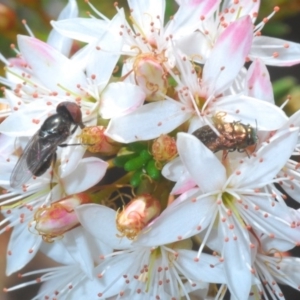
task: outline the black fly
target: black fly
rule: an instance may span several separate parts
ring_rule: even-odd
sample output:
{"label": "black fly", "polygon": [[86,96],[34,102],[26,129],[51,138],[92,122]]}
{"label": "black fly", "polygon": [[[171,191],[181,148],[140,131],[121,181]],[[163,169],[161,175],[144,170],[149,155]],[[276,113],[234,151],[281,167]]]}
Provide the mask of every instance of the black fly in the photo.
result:
{"label": "black fly", "polygon": [[[45,173],[55,159],[57,147],[61,145],[70,135],[74,133],[78,126],[84,128],[81,111],[79,106],[72,102],[66,101],[59,104],[56,109],[57,113],[47,118],[35,135],[31,138],[14,168],[10,178],[10,184],[12,188],[18,187],[24,184],[33,176],[40,176]],[[75,125],[74,129],[71,130],[71,125]]]}

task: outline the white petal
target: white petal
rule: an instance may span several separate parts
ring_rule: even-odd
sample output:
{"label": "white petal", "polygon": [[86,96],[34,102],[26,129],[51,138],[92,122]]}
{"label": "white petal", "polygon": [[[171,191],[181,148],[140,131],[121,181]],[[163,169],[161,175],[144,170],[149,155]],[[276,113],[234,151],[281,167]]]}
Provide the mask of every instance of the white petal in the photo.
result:
{"label": "white petal", "polygon": [[63,90],[57,85],[59,85],[66,89],[79,93],[81,91],[77,88],[77,84],[82,86],[86,84],[86,80],[85,75],[79,67],[66,57],[48,44],[44,43],[36,38],[18,35],[18,44],[21,52],[24,58],[40,81],[50,90],[60,92],[65,96],[65,90]]}
{"label": "white petal", "polygon": [[59,21],[51,21],[51,25],[59,32],[63,35],[73,39],[88,43],[95,42],[105,31],[109,23],[106,21],[93,18],[75,18]]}
{"label": "white petal", "polygon": [[299,243],[300,239],[299,235],[300,233],[299,227],[292,226],[293,224],[297,224],[297,220],[291,213],[289,208],[284,204],[279,203],[270,201],[267,201],[265,197],[257,196],[258,197],[244,195],[242,198],[243,201],[248,204],[248,208],[246,209],[242,206],[240,206],[240,210],[246,223],[251,225],[255,231],[258,231],[259,233],[263,233],[269,236],[274,236],[279,244],[278,240],[283,240],[286,246],[285,240],[286,241],[295,245]]}
{"label": "white petal", "polygon": [[167,36],[171,34],[176,37],[178,35],[186,35],[187,32],[191,32],[195,30],[199,26],[199,22],[201,17],[209,18],[215,11],[219,3],[219,0],[194,0],[192,1],[188,0],[186,1],[182,1],[182,3],[178,10],[169,23],[166,30],[165,35]]}
{"label": "white petal", "polygon": [[291,66],[300,63],[300,44],[276,38],[263,36],[254,36],[253,43],[249,57],[253,59],[258,58],[264,61],[265,65],[280,66]]}
{"label": "white petal", "polygon": [[[19,109],[14,110],[0,125],[0,132],[10,136],[33,136],[40,128],[45,119],[52,113],[55,111],[56,105],[55,101],[52,105],[47,105],[47,99],[38,99],[28,104],[24,105]],[[11,92],[11,91],[7,90],[5,95],[12,105],[18,98]]]}
{"label": "white petal", "polygon": [[144,246],[157,246],[170,243],[187,238],[196,234],[207,227],[214,219],[216,207],[216,201],[214,197],[206,197],[206,198],[195,200],[188,199],[177,205],[172,205],[165,209],[162,213],[154,222],[144,229],[133,244]]}
{"label": "white petal", "polygon": [[209,56],[212,49],[212,46],[210,40],[202,33],[198,31],[197,31],[189,34],[190,35],[185,35],[176,41],[176,47],[178,47],[184,54],[194,58],[194,60],[198,62],[199,63],[204,64],[206,60]]}
{"label": "white petal", "polygon": [[28,225],[25,221],[24,224],[19,224],[15,226],[11,235],[7,251],[7,258],[6,275],[8,276],[17,271],[21,269],[31,261],[34,257],[39,249],[42,242],[42,238],[41,237],[31,233],[28,228]]}
{"label": "white petal", "polygon": [[[253,25],[249,16],[245,16],[230,24],[220,35],[213,49],[209,58],[206,62],[203,69],[203,86],[207,87],[207,94],[209,95],[212,93],[217,94],[226,88],[236,77],[245,63],[246,56],[248,55],[251,45],[253,33]],[[234,59],[228,59],[228,57],[234,57]]]}
{"label": "white petal", "polygon": [[252,275],[250,271],[251,265],[250,246],[250,242],[248,234],[246,230],[242,229],[240,224],[233,217],[229,221],[234,227],[234,229],[229,229],[227,224],[223,224],[223,222],[219,222],[220,238],[228,238],[228,241],[223,243],[223,248],[222,255],[224,259],[224,269],[227,281],[227,284],[229,288],[231,293],[238,299],[245,299],[250,292],[252,279],[251,280]]}
{"label": "white petal", "polygon": [[67,250],[76,263],[80,264],[81,268],[87,276],[91,279],[93,279],[94,260],[90,252],[90,246],[87,242],[84,229],[82,227],[78,227],[65,233],[62,241],[65,246]]}
{"label": "white petal", "polygon": [[288,119],[284,112],[280,108],[265,101],[260,100],[253,98],[241,95],[235,95],[231,96],[223,97],[212,104],[213,108],[216,112],[225,112],[226,114],[225,118],[227,122],[240,121],[244,124],[249,124],[253,127],[262,130],[270,131],[278,129],[286,123]]}
{"label": "white petal", "polygon": [[101,180],[105,174],[108,166],[108,164],[100,159],[93,157],[89,157],[81,160],[77,167],[75,171],[69,175],[61,179],[63,183],[65,190],[66,194],[73,194],[78,193],[84,191],[93,186]]}
{"label": "white petal", "polygon": [[227,283],[224,272],[224,266],[222,262],[221,264],[217,257],[203,253],[201,255],[199,260],[195,260],[197,252],[188,250],[178,250],[179,255],[177,260],[184,272],[183,274],[188,278],[196,281],[200,280],[204,282],[215,283]]}
{"label": "white petal", "polygon": [[106,30],[99,38],[96,44],[93,44],[93,47],[95,47],[89,56],[89,60],[87,65],[86,70],[88,76],[96,76],[93,82],[98,84],[103,83],[107,84],[112,75],[113,71],[120,56],[120,52],[123,44],[123,40],[119,33],[119,30],[122,24],[123,17],[123,10],[120,10],[118,14],[113,18]]}
{"label": "white petal", "polygon": [[124,116],[112,119],[109,124],[106,131],[106,135],[119,142],[128,143],[135,141],[153,139],[162,134],[166,134],[170,132],[186,121],[191,116],[192,112],[187,112],[184,106],[179,103],[172,100],[165,100],[151,103],[144,105],[136,110],[132,113]]}
{"label": "white petal", "polygon": [[[152,28],[160,28],[162,23],[164,25],[165,4],[165,0],[148,1],[132,0],[128,0],[128,4],[131,10],[131,14],[134,20],[133,25],[135,28],[135,22],[139,26],[137,30],[139,32],[141,27],[143,33],[149,38],[152,34]],[[160,18],[156,18],[157,15]],[[152,25],[153,22],[153,27]]]}
{"label": "white petal", "polygon": [[[69,56],[73,42],[73,40],[64,36],[59,33],[54,29],[50,33],[47,40],[47,43],[60,52],[66,56]],[[58,20],[60,20],[72,18],[77,16],[78,14],[78,9],[77,2],[74,0],[69,0],[68,4],[66,6],[61,12],[58,18]]]}
{"label": "white petal", "polygon": [[89,204],[85,205],[82,205],[76,209],[76,213],[81,224],[88,232],[114,249],[122,249],[129,248],[131,243],[127,238],[123,237],[117,237],[122,234],[116,229],[116,211],[104,206],[95,204]]}
{"label": "white petal", "polygon": [[74,264],[74,260],[71,255],[70,255],[66,249],[65,245],[62,243],[62,239],[56,241],[52,243],[47,243],[45,242],[41,244],[40,251],[42,252],[50,258],[61,264],[68,265]]}
{"label": "white petal", "polygon": [[223,185],[226,180],[226,171],[224,167],[221,163],[211,151],[205,146],[194,136],[189,134],[183,133],[179,133],[177,137],[177,147],[179,155],[184,165],[203,193],[206,193],[221,189]]}
{"label": "white petal", "polygon": [[257,151],[256,155],[244,160],[232,175],[228,184],[229,186],[233,186],[237,189],[244,188],[258,188],[263,186],[271,181],[285,164],[292,153],[296,144],[298,135],[298,128],[291,128],[279,132],[270,139],[269,143],[262,147]]}
{"label": "white petal", "polygon": [[248,96],[259,99],[267,101],[272,104],[274,104],[274,98],[272,84],[270,80],[269,72],[268,71],[266,67],[262,61],[258,59],[256,59],[251,65],[248,70],[247,77],[247,84],[246,89]]}
{"label": "white petal", "polygon": [[105,119],[110,119],[114,117],[118,117],[129,113],[133,111],[137,108],[142,105],[144,101],[146,96],[143,90],[139,86],[128,83],[120,82],[116,83],[110,83],[102,94],[101,98],[100,115]]}

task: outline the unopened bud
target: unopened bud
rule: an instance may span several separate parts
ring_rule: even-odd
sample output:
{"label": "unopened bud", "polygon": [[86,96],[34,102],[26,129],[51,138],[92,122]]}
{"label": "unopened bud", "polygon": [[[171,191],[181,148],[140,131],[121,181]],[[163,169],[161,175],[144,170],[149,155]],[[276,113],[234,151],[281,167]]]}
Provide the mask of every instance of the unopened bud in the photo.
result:
{"label": "unopened bud", "polygon": [[166,72],[163,66],[163,61],[159,60],[156,56],[149,54],[145,54],[143,55],[139,55],[134,64],[135,79],[137,84],[143,89],[146,94],[146,100],[151,101],[156,101],[165,99],[163,95],[167,93],[168,83],[166,77]]}
{"label": "unopened bud", "polygon": [[106,128],[102,126],[93,126],[89,127],[84,127],[79,137],[81,140],[82,144],[87,145],[88,147],[88,151],[92,152],[93,153],[99,153],[107,155],[111,155],[116,154],[119,150],[120,146],[115,142],[105,135],[104,132]]}
{"label": "unopened bud", "polygon": [[162,135],[159,137],[153,142],[152,147],[152,154],[155,160],[159,162],[169,161],[170,160],[176,156],[177,152],[176,142],[174,138],[168,135]]}
{"label": "unopened bud", "polygon": [[42,207],[37,210],[34,217],[34,221],[30,225],[35,227],[35,228],[42,237],[44,241],[48,242],[52,242],[55,238],[61,236],[66,232],[80,224],[74,210],[77,207],[82,204],[91,203],[90,199],[88,195],[83,193],[72,195],[62,199],[52,204],[48,207]]}
{"label": "unopened bud", "polygon": [[134,240],[140,231],[144,228],[153,220],[158,217],[161,211],[161,206],[159,201],[149,194],[142,194],[132,199],[117,216],[116,223],[117,229],[123,234],[120,236],[126,236],[129,240]]}

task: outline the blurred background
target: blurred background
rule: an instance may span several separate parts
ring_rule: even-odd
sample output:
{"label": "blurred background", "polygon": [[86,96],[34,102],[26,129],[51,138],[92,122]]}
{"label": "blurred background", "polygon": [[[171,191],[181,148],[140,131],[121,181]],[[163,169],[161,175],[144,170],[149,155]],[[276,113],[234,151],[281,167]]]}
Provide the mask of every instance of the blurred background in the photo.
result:
{"label": "blurred background", "polygon": [[[36,37],[45,41],[51,29],[49,21],[57,19],[60,12],[66,4],[68,0],[0,0],[0,51],[6,58],[15,56],[15,53],[11,50],[10,45],[16,43],[16,34],[27,34],[22,22],[24,18]],[[262,5],[258,21],[267,16],[273,11],[274,6],[279,6],[280,10],[265,27],[263,31],[263,35],[278,37],[300,43],[300,0],[262,0]],[[300,108],[300,65],[288,68],[268,67],[274,87],[274,92],[276,101],[279,105],[284,102],[288,95],[291,95],[291,100],[285,108],[286,112],[290,115]],[[4,234],[0,235],[0,300],[29,300],[35,295],[38,288],[37,285],[6,294],[2,292],[3,287],[10,287],[21,282],[16,273],[7,278],[5,275],[5,264],[7,245],[9,238],[9,232]],[[92,0],[92,4],[107,16],[111,18],[115,13],[114,2],[109,0]],[[21,273],[34,269],[54,266],[52,262],[40,253],[36,257]],[[300,299],[300,293],[290,288],[282,287],[287,300]],[[86,12],[90,10],[84,0],[78,0],[78,4],[80,8],[80,17],[87,17]],[[167,0],[167,16],[173,15],[176,10],[176,6],[175,1]],[[124,7],[128,10],[126,0],[119,1],[119,7]],[[299,209],[299,205],[290,200],[289,205]],[[0,62],[0,76],[4,76],[3,66]],[[295,249],[292,254],[299,256],[299,249]],[[75,50],[79,44],[74,41]]]}

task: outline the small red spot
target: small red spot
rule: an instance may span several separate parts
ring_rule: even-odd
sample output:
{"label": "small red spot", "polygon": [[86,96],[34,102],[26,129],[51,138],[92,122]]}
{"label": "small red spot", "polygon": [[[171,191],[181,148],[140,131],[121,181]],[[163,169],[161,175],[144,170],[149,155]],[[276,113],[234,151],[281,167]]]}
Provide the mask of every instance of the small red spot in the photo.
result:
{"label": "small red spot", "polygon": [[178,240],[182,240],[182,236],[178,236],[177,238]]}
{"label": "small red spot", "polygon": [[276,58],[280,55],[279,54],[278,52],[274,52],[272,56],[275,58]]}
{"label": "small red spot", "polygon": [[195,257],[194,260],[194,262],[199,262],[199,258],[197,257]]}
{"label": "small red spot", "polygon": [[12,251],[9,250],[7,253],[10,257],[12,255]]}
{"label": "small red spot", "polygon": [[202,227],[201,226],[197,226],[197,230],[200,231]]}
{"label": "small red spot", "polygon": [[33,249],[29,249],[28,252],[28,253],[32,254],[30,253],[33,253]]}

